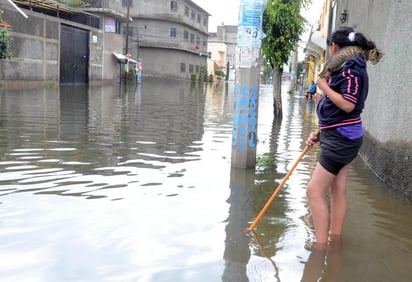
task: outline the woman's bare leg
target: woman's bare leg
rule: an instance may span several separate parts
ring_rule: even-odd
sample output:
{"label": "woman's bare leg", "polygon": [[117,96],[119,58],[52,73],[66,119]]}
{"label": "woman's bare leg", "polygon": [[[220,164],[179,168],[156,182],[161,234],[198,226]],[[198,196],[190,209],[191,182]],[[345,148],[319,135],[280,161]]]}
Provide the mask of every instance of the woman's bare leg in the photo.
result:
{"label": "woman's bare leg", "polygon": [[309,204],[312,214],[313,221],[315,229],[315,234],[316,242],[320,244],[324,244],[328,242],[329,224],[329,211],[325,196],[335,179],[337,177],[325,169],[318,163],[317,163],[313,173],[311,179],[308,184],[307,191],[307,195],[309,200]]}
{"label": "woman's bare leg", "polygon": [[349,169],[349,165],[342,168],[337,176],[334,181],[331,187],[331,212],[330,233],[333,235],[338,235],[338,236],[342,235],[344,222],[345,220],[347,206],[346,193],[347,180],[348,176]]}

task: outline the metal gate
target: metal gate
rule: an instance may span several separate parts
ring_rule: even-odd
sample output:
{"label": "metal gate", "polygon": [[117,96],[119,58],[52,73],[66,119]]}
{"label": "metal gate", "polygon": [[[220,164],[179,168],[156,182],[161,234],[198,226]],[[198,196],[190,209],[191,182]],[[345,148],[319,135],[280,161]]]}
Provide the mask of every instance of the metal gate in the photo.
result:
{"label": "metal gate", "polygon": [[62,25],[61,28],[60,55],[60,83],[65,84],[69,83],[76,84],[83,84],[88,83],[89,53],[89,33],[88,31],[76,28],[70,26]]}

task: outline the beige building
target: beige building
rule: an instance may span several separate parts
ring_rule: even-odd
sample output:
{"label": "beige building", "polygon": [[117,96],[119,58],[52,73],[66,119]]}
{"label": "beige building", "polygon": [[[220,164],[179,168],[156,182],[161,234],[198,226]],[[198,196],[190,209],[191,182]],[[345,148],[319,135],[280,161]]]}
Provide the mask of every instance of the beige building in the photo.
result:
{"label": "beige building", "polygon": [[306,49],[306,70],[307,74],[306,81],[306,89],[312,81],[316,81],[318,75],[323,68],[326,60],[327,55],[326,53],[327,51],[326,40],[329,28],[329,23],[330,15],[329,11],[330,0],[325,0],[318,23],[312,25],[310,32]]}
{"label": "beige building", "polygon": [[209,57],[207,63],[208,74],[210,74],[214,75],[217,70],[220,70],[226,73],[227,50],[227,45],[221,42],[211,42],[209,43],[208,44],[208,49]]}
{"label": "beige building", "polygon": [[235,78],[236,58],[237,36],[237,26],[229,25],[223,25],[217,27],[217,32],[209,34],[208,51],[209,55],[208,66],[208,70],[209,74],[213,74],[218,69],[222,69],[226,73],[227,64],[229,64],[229,79],[232,80]]}

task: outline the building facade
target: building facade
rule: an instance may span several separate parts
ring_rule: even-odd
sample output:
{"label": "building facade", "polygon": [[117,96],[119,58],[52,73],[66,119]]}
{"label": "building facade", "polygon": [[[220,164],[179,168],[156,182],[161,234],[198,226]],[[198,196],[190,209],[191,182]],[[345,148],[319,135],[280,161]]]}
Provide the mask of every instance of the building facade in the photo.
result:
{"label": "building facade", "polygon": [[237,35],[238,31],[238,26],[230,25],[223,25],[221,26],[217,26],[217,31],[209,34],[209,40],[208,47],[209,55],[208,70],[210,74],[214,74],[217,69],[222,69],[226,73],[227,64],[229,67],[229,79],[232,80],[235,78],[236,60]]}
{"label": "building facade", "polygon": [[199,74],[202,67],[206,67],[207,61],[208,24],[209,20],[209,15],[206,11],[190,0],[147,0],[131,1],[128,8],[128,1],[122,1],[123,7],[122,13],[127,14],[129,8],[129,15],[134,20],[128,24],[128,50],[123,51],[132,54],[132,57],[142,62],[142,77],[148,76],[179,79],[189,79],[193,73]]}
{"label": "building facade", "polygon": [[10,33],[14,40],[16,57],[9,60],[0,60],[2,85],[12,85],[52,83],[81,83],[118,81],[122,75],[122,62],[116,54],[126,55],[128,52],[142,67],[142,76],[149,76],[180,79],[190,79],[193,73],[200,74],[201,70],[207,66],[207,51],[209,14],[191,0],[98,0],[66,1],[70,7],[54,1],[37,2],[28,0],[18,2],[19,7],[30,16],[30,23],[8,4],[1,4],[0,8],[4,8],[4,19],[14,27]]}
{"label": "building facade", "polygon": [[379,178],[399,192],[412,198],[412,121],[410,113],[410,106],[412,102],[412,67],[412,22],[410,18],[412,14],[412,1],[391,1],[379,0],[357,1],[353,0],[339,1],[334,0],[331,5],[333,20],[336,26],[342,25],[353,26],[355,30],[363,33],[376,43],[377,47],[386,54],[377,65],[368,64],[369,82],[369,94],[362,117],[364,122],[366,133],[361,151],[361,156],[365,162]]}
{"label": "building facade", "polygon": [[[122,36],[119,32],[105,32],[103,28],[104,19],[95,14],[86,12],[82,9],[66,6],[60,3],[51,1],[42,2],[21,0],[17,3],[19,7],[27,17],[27,19],[6,1],[0,2],[0,8],[4,13],[2,18],[13,26],[9,33],[12,39],[12,50],[16,55],[10,59],[0,60],[0,78],[2,87],[36,87],[48,84],[59,84],[64,83],[79,84],[111,82],[119,77],[118,63],[113,57],[112,52],[122,52]],[[116,18],[117,26],[120,26],[122,15],[115,13],[111,18]]]}
{"label": "building facade", "polygon": [[218,71],[223,71],[225,74],[227,70],[226,70],[227,52],[227,45],[221,42],[210,42],[209,41],[208,46],[209,57],[207,61],[208,65],[207,66],[208,74],[211,75],[215,75],[217,70]]}
{"label": "building facade", "polygon": [[326,39],[329,31],[330,13],[329,5],[330,7],[330,0],[325,0],[318,23],[312,24],[306,48],[306,63],[305,61],[306,68],[306,80],[305,87],[308,88],[312,81],[317,81],[315,79],[323,68],[326,60],[327,52]]}
{"label": "building facade", "polygon": [[[362,117],[365,130],[365,134],[360,156],[376,175],[395,190],[412,199],[412,121],[409,109],[412,102],[412,96],[409,91],[412,87],[412,59],[411,55],[412,37],[412,22],[410,18],[412,11],[412,1],[401,1],[367,0],[363,1],[351,0],[325,0],[325,13],[320,17],[321,29],[319,36],[326,40],[326,34],[333,32],[338,26],[349,26],[354,27],[356,31],[361,32],[376,43],[377,47],[386,54],[378,65],[368,63],[369,85],[369,94]],[[308,50],[314,58],[314,70],[321,69],[322,60],[321,56],[317,57],[313,50]],[[316,81],[316,72],[314,76]]]}

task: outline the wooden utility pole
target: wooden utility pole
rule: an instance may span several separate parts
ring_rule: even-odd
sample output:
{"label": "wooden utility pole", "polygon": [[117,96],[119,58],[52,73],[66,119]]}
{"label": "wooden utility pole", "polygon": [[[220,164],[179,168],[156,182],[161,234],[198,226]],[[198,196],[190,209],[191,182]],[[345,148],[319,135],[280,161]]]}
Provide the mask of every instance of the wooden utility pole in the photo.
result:
{"label": "wooden utility pole", "polygon": [[132,0],[128,0],[127,13],[126,30],[126,34],[125,51],[126,56],[128,52],[129,38],[129,22],[130,12],[130,8]]}
{"label": "wooden utility pole", "polygon": [[260,68],[260,53],[262,34],[262,18],[263,12],[266,6],[266,0],[240,0],[238,35],[236,52],[237,60],[236,66],[235,91],[235,102],[232,139],[232,148],[231,163],[233,167],[244,168],[254,168],[256,164],[256,156],[258,117],[258,107]]}

